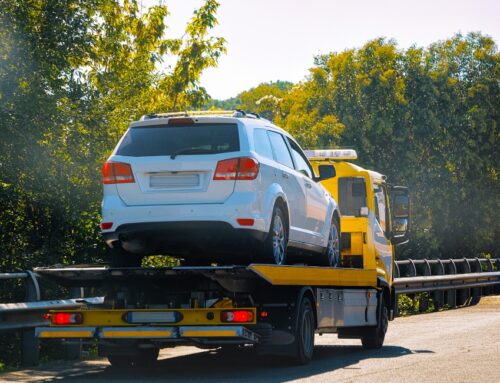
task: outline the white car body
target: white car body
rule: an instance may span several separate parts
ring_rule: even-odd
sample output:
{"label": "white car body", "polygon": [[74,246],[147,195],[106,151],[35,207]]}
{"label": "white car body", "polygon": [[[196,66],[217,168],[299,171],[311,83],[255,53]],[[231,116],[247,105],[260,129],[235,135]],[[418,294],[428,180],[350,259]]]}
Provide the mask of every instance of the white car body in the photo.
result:
{"label": "white car body", "polygon": [[[284,207],[288,223],[288,248],[320,253],[327,247],[332,219],[340,219],[336,202],[320,184],[313,173],[310,178],[301,170],[291,148],[300,148],[294,139],[286,132],[265,119],[245,117],[206,116],[200,115],[187,118],[169,117],[156,117],[132,123],[109,158],[107,163],[130,164],[132,175],[124,176],[125,181],[117,183],[112,181],[104,184],[101,230],[108,245],[113,248],[119,245],[128,252],[145,255],[163,253],[185,258],[197,257],[196,253],[205,252],[220,228],[224,233],[214,248],[213,253],[224,252],[224,239],[231,243],[231,237],[238,238],[235,245],[245,247],[238,234],[244,233],[261,243],[269,233],[274,208],[277,203]],[[128,145],[134,145],[132,135],[161,134],[161,129],[176,129],[168,132],[179,132],[184,126],[196,134],[202,134],[199,129],[209,129],[207,133],[225,134],[222,129],[237,129],[237,151],[231,151],[231,143],[224,146],[228,151],[217,153],[189,153],[172,155],[127,155]],[[219,162],[236,158],[245,158],[250,167],[257,161],[257,176],[253,179],[236,180],[213,179]],[[282,137],[293,160],[293,168],[277,161],[276,149],[271,142],[280,138],[276,134]],[[265,141],[267,136],[273,150],[271,159]],[[112,169],[111,175],[120,178],[119,170]],[[227,246],[235,255],[234,246]],[[150,139],[151,146],[158,145]],[[138,133],[138,129],[148,129]],[[195,125],[189,123],[190,118]]]}

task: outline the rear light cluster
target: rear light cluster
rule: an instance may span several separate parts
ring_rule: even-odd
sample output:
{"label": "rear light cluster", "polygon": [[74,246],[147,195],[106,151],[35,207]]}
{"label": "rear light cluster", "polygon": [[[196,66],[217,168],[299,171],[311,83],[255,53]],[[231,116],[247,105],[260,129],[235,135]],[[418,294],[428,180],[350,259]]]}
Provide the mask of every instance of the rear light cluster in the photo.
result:
{"label": "rear light cluster", "polygon": [[259,162],[255,159],[248,157],[237,158],[224,160],[218,162],[215,173],[213,179],[216,180],[253,180],[257,177],[259,170]]}
{"label": "rear light cluster", "polygon": [[83,324],[83,313],[63,312],[57,312],[59,313],[46,314],[43,319],[50,320],[53,325],[60,325]]}
{"label": "rear light cluster", "polygon": [[130,164],[117,162],[108,161],[104,164],[102,169],[103,181],[104,184],[131,183],[134,183],[135,181]]}
{"label": "rear light cluster", "polygon": [[220,318],[221,322],[234,323],[238,323],[253,322],[254,318],[254,315],[252,311],[248,310],[230,310],[226,311],[222,311],[220,314]]}

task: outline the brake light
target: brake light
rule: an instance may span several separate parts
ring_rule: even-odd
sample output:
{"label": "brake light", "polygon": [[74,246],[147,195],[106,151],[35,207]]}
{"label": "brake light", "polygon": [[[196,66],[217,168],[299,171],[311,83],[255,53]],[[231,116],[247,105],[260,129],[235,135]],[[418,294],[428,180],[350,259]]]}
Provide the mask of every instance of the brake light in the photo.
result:
{"label": "brake light", "polygon": [[249,157],[240,157],[242,158],[237,158],[219,161],[217,165],[213,180],[252,180],[256,178],[258,174],[259,170],[259,163],[256,159]]}
{"label": "brake light", "polygon": [[82,313],[60,312],[56,313],[50,314],[51,323],[55,325],[81,324],[83,321],[83,317]]}
{"label": "brake light", "polygon": [[181,117],[182,118],[177,117],[175,118],[170,118],[168,121],[168,125],[180,126],[185,125],[192,125],[196,122],[191,118],[189,118]]}
{"label": "brake light", "polygon": [[241,323],[246,322],[253,322],[254,316],[252,311],[248,310],[231,310],[229,311],[222,311],[220,314],[220,318],[221,322]]}
{"label": "brake light", "polygon": [[133,183],[135,182],[134,178],[130,164],[117,162],[108,161],[104,164],[102,169],[103,181],[104,184],[129,183]]}
{"label": "brake light", "polygon": [[111,229],[112,225],[113,227],[113,222],[102,222],[100,223],[100,227],[102,230],[106,230]]}

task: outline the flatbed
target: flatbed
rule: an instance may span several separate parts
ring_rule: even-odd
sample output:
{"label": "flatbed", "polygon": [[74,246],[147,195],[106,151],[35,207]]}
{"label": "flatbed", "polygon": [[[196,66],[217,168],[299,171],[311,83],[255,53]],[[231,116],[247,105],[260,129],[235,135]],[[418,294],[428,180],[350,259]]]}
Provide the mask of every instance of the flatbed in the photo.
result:
{"label": "flatbed", "polygon": [[276,286],[300,286],[304,285],[330,287],[377,287],[377,270],[373,269],[339,268],[332,268],[298,265],[282,266],[263,264],[252,264],[248,266],[214,266],[192,267],[148,268],[111,268],[107,266],[61,267],[50,267],[36,268],[35,272],[46,278],[51,279],[64,286],[97,286],[123,280],[128,282],[145,280],[158,282],[187,277],[198,278],[207,278],[225,284],[228,279],[232,282],[246,282],[246,285],[267,283]]}

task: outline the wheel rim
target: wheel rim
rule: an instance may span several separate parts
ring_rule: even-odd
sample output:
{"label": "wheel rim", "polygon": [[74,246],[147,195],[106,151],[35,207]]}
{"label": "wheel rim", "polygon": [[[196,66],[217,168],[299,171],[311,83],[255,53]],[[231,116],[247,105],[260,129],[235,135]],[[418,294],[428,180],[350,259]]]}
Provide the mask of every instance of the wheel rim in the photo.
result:
{"label": "wheel rim", "polygon": [[273,254],[276,264],[283,264],[285,256],[285,231],[282,219],[281,219],[280,215],[276,214],[274,218],[273,223],[273,235],[272,240],[273,246]]}
{"label": "wheel rim", "polygon": [[331,225],[328,242],[327,252],[328,262],[330,266],[337,266],[339,262],[340,258],[340,244],[338,231],[336,225],[332,223]]}
{"label": "wheel rim", "polygon": [[313,335],[311,330],[312,326],[312,320],[311,311],[307,310],[309,311],[304,312],[302,331],[303,348],[305,356],[306,355],[310,355],[312,351],[313,343]]}

